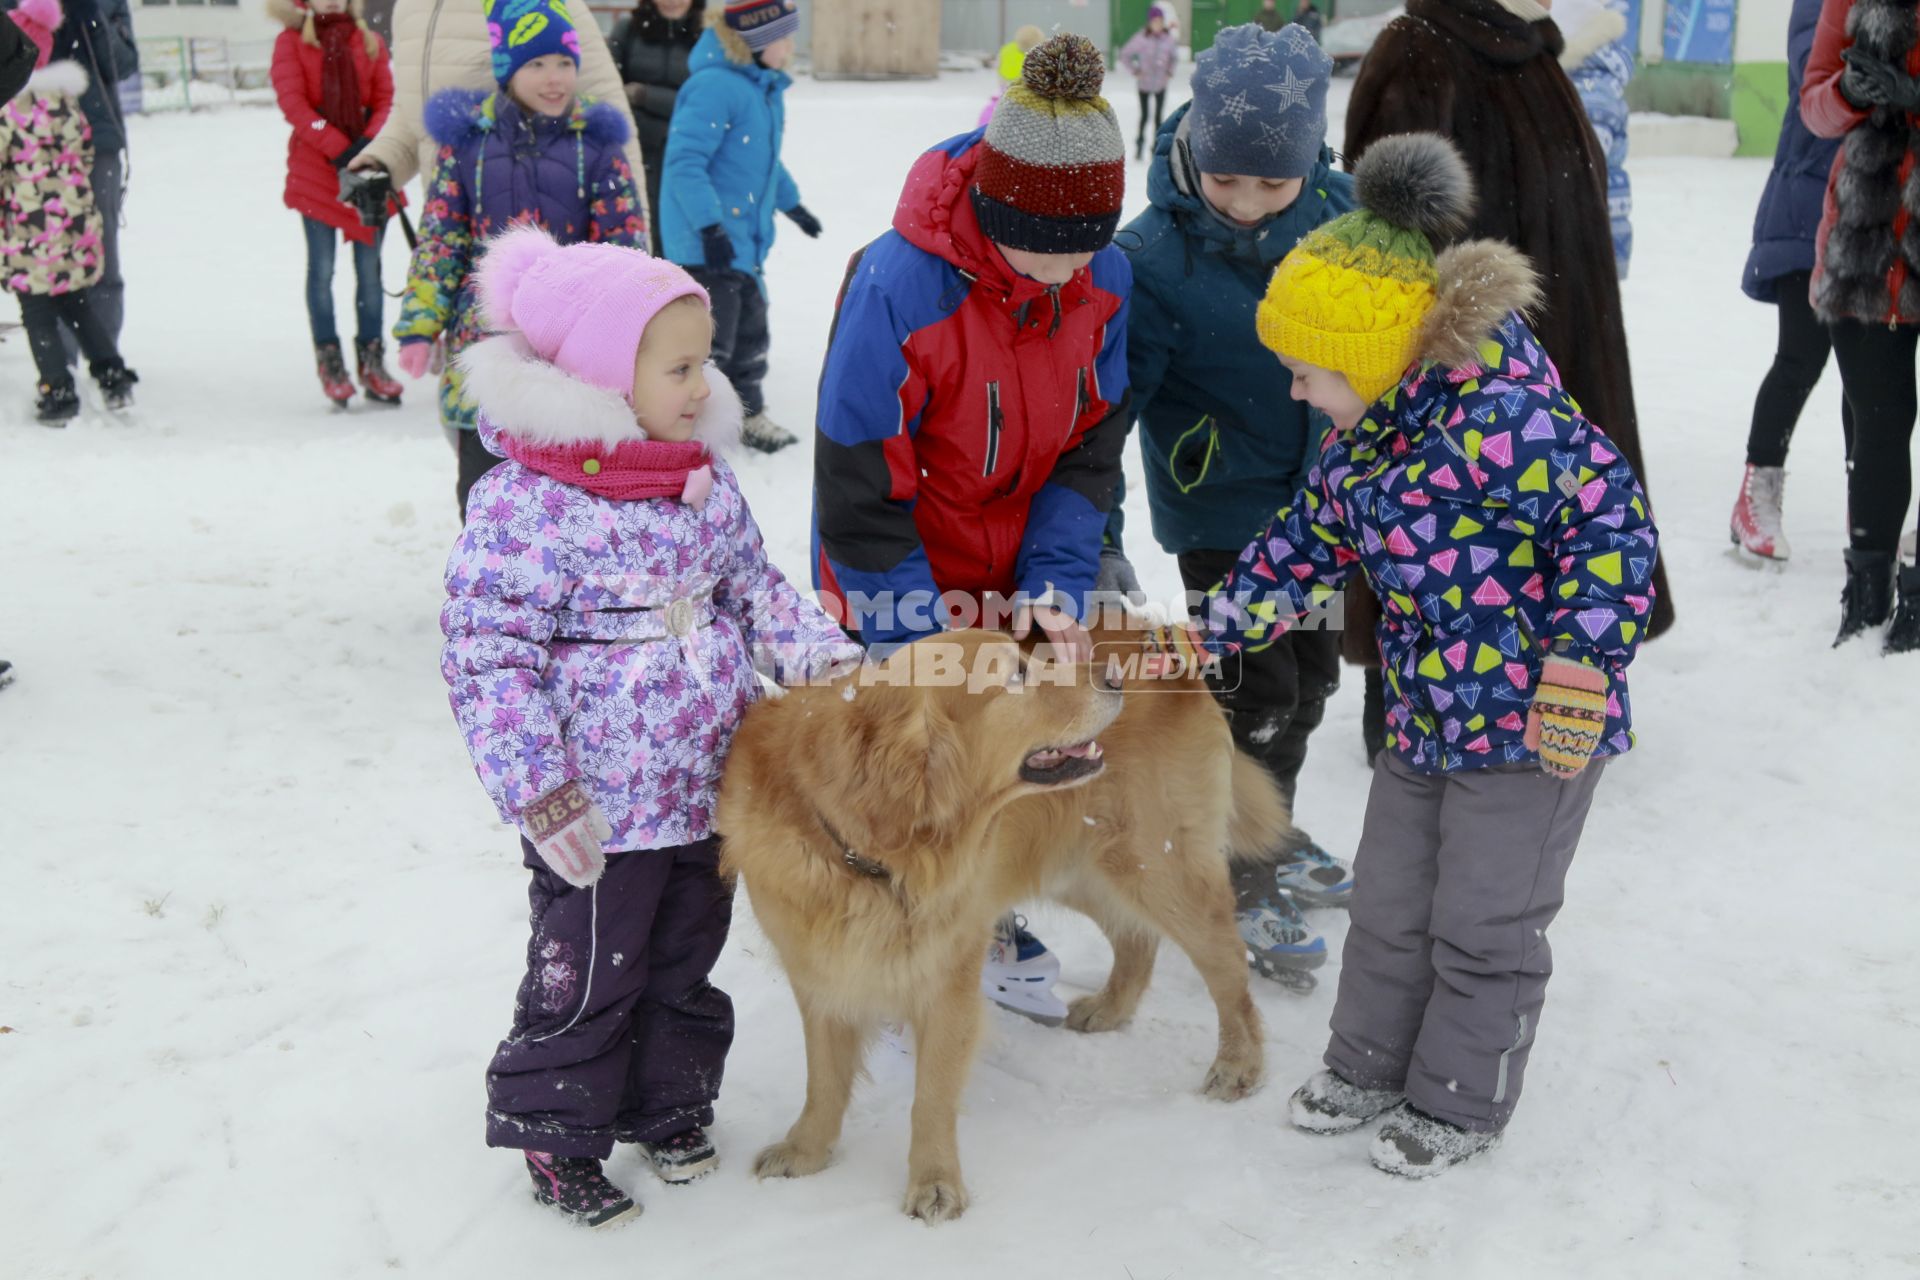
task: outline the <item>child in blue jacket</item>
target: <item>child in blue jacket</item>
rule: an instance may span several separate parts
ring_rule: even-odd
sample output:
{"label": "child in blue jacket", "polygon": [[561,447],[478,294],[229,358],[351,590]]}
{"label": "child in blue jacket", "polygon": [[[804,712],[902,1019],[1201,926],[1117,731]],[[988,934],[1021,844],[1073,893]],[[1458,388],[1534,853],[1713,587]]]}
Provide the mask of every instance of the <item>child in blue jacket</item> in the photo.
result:
{"label": "child in blue jacket", "polygon": [[1431,242],[1466,224],[1471,178],[1451,143],[1420,133],[1376,141],[1354,174],[1360,208],[1313,233],[1281,263],[1258,319],[1262,338],[1294,375],[1293,395],[1327,412],[1336,430],[1302,489],[1247,548],[1204,606],[1197,644],[1214,653],[1252,647],[1327,607],[1358,570],[1383,603],[1376,637],[1390,695],[1388,748],[1375,763],[1326,1066],[1291,1098],[1292,1122],[1313,1133],[1346,1133],[1386,1113],[1371,1159],[1386,1172],[1425,1178],[1492,1146],[1515,1110],[1553,965],[1545,933],[1561,906],[1566,872],[1606,762],[1632,746],[1625,672],[1650,617],[1657,538],[1639,482],[1616,446],[1580,413],[1521,314],[1539,301],[1537,276],[1521,254],[1495,241],[1465,242],[1435,256]]}
{"label": "child in blue jacket", "polygon": [[[1309,231],[1353,208],[1350,176],[1334,171],[1324,140],[1331,60],[1304,29],[1293,25],[1271,33],[1249,24],[1227,29],[1196,59],[1192,103],[1176,112],[1159,133],[1148,179],[1149,207],[1115,238],[1134,268],[1134,302],[1128,340],[1128,372],[1135,396],[1154,537],[1175,558],[1188,592],[1204,592],[1230,569],[1247,539],[1302,485],[1325,427],[1325,418],[1290,398],[1291,376],[1260,343],[1254,316],[1273,268]],[[1339,679],[1339,634],[1325,628],[1291,630],[1241,658],[1233,679],[1213,681],[1238,747],[1266,765],[1291,799],[1315,728]],[[1344,906],[1353,888],[1350,870],[1299,830],[1272,857],[1234,867],[1238,922],[1256,972],[1301,987],[1326,957],[1326,945],[1301,913],[1301,906]],[[1118,506],[1109,522],[1102,586],[1110,590],[1133,586],[1121,545],[1122,517]],[[1249,99],[1262,103],[1258,113],[1239,109]]]}
{"label": "child in blue jacket", "polygon": [[733,0],[720,12],[708,12],[708,29],[689,55],[690,73],[679,93],[666,147],[659,218],[663,256],[687,268],[709,293],[715,325],[712,359],[738,392],[744,409],[743,442],[770,453],[797,439],[766,415],[762,384],[767,372],[770,340],[764,267],[775,238],[775,213],[785,214],[807,237],[818,238],[823,227],[801,202],[797,186],[780,159],[785,123],[784,95],[792,80],[783,69],[793,56],[799,18],[795,0]]}

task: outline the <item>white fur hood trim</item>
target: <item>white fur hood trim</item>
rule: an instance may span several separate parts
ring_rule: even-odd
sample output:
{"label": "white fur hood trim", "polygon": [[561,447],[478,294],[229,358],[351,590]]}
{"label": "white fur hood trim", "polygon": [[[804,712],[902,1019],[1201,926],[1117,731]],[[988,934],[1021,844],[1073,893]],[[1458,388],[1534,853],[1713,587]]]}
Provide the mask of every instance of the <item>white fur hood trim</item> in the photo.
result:
{"label": "white fur hood trim", "polygon": [[50,96],[56,94],[68,94],[78,98],[86,92],[90,85],[90,78],[82,65],[72,59],[51,63],[33,73],[22,92],[29,96]]}
{"label": "white fur hood trim", "polygon": [[[649,438],[636,421],[626,396],[583,382],[535,354],[521,333],[500,334],[474,344],[456,359],[466,378],[466,389],[483,417],[499,430],[536,446],[594,443],[610,446]],[[731,451],[739,441],[743,417],[741,404],[728,379],[711,365],[704,372],[711,394],[699,413],[694,436],[718,457]]]}

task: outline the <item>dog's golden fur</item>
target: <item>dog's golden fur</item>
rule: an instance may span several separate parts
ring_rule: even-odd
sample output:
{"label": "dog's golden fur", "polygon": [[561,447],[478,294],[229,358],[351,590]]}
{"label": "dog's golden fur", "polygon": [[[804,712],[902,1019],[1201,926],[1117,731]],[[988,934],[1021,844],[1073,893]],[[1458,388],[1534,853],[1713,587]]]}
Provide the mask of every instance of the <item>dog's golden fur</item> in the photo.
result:
{"label": "dog's golden fur", "polygon": [[[1203,1091],[1216,1098],[1241,1098],[1260,1084],[1264,1052],[1228,875],[1228,855],[1270,849],[1289,824],[1285,804],[1270,775],[1234,750],[1223,716],[1199,680],[1127,682],[1125,700],[1079,667],[1070,683],[1059,682],[1002,633],[956,631],[910,647],[831,686],[796,690],[752,709],[734,741],[718,806],[724,870],[743,878],[757,918],[785,965],[803,1018],[808,1072],[805,1107],[784,1140],[759,1153],[759,1176],[809,1175],[827,1165],[871,1031],[886,1021],[914,1028],[917,1072],[905,1211],[931,1221],[958,1216],[966,1207],[954,1120],[983,1019],[980,970],[995,918],[1021,900],[1049,896],[1092,916],[1112,942],[1115,960],[1104,990],[1072,1002],[1067,1025],[1084,1032],[1117,1029],[1130,1019],[1149,981],[1160,935],[1170,936],[1195,962],[1219,1010],[1219,1045]],[[1098,738],[1106,768],[1081,782],[1037,784],[1022,772],[1034,752]],[[967,681],[928,679],[934,661],[958,657]]]}

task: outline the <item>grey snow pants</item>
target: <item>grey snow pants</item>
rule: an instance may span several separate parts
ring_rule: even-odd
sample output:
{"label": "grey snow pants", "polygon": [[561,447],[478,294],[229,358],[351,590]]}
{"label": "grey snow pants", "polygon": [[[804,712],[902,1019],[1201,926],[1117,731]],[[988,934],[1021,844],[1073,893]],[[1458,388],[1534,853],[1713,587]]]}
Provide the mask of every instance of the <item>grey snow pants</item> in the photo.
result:
{"label": "grey snow pants", "polygon": [[1378,755],[1355,867],[1356,883],[1325,1064],[1340,1076],[1361,1087],[1402,1089],[1417,1109],[1474,1132],[1502,1130],[1518,1102],[1552,967],[1545,931],[1562,906],[1565,878],[1606,761],[1594,761],[1573,781],[1560,781],[1532,764],[1488,767],[1445,775],[1416,773],[1390,749]]}

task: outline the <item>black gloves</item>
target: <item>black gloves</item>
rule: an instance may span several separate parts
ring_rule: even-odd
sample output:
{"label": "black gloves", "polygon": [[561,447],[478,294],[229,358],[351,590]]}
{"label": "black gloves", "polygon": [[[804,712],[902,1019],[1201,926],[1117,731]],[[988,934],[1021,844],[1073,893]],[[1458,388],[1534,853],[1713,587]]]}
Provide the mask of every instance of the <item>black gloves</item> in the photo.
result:
{"label": "black gloves", "polygon": [[700,229],[706,268],[716,271],[730,271],[734,269],[735,249],[729,236],[721,224],[713,224]]}
{"label": "black gloves", "polygon": [[1920,111],[1920,82],[1881,59],[1855,46],[1844,51],[1842,56],[1847,65],[1839,84],[1842,95],[1857,109],[1866,110],[1876,107],[1889,107],[1909,112]]}
{"label": "black gloves", "polygon": [[818,218],[802,205],[796,205],[784,213],[801,232],[810,238],[819,238],[823,228]]}
{"label": "black gloves", "polygon": [[337,169],[344,169],[369,146],[370,139],[363,137],[352,141],[347,148],[332,160],[333,166]]}

